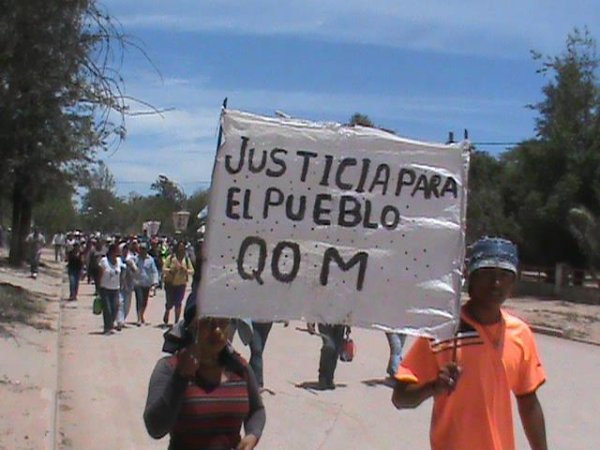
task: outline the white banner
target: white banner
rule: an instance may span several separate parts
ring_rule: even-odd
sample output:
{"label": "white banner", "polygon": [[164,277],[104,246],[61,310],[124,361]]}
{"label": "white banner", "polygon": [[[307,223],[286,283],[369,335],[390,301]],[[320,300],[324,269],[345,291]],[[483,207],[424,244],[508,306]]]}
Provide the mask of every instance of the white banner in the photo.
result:
{"label": "white banner", "polygon": [[466,200],[469,153],[467,144],[434,144],[407,140],[377,129],[262,117],[227,109],[222,115],[223,143],[217,153],[210,193],[207,235],[203,250],[205,261],[198,300],[201,315],[263,320],[295,319],[398,330],[406,333],[444,337],[452,335],[458,315],[464,251]]}
{"label": "white banner", "polygon": [[142,224],[142,231],[147,231],[148,235],[150,236],[154,236],[158,234],[160,228],[161,222],[159,221],[147,221]]}
{"label": "white banner", "polygon": [[187,228],[188,224],[190,215],[190,211],[178,211],[172,213],[173,223],[175,231],[184,232]]}

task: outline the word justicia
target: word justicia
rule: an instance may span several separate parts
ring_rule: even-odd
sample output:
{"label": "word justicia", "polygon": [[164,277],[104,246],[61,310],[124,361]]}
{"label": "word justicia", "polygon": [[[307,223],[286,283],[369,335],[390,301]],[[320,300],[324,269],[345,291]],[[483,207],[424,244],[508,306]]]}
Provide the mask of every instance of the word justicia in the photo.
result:
{"label": "word justicia", "polygon": [[370,158],[338,157],[328,154],[319,154],[315,152],[304,150],[291,151],[283,148],[273,148],[269,150],[258,150],[254,148],[248,148],[249,138],[242,136],[238,158],[226,154],[224,164],[227,173],[233,176],[242,172],[257,174],[262,173],[271,178],[279,178],[290,172],[288,165],[293,158],[293,164],[301,166],[298,181],[306,184],[309,174],[317,174],[317,178],[310,182],[316,182],[319,186],[336,188],[341,191],[396,196],[409,195],[413,197],[418,196],[424,199],[435,199],[447,197],[458,198],[458,182],[451,176],[443,175],[434,171],[425,171],[410,167],[395,167],[386,163],[374,163]]}

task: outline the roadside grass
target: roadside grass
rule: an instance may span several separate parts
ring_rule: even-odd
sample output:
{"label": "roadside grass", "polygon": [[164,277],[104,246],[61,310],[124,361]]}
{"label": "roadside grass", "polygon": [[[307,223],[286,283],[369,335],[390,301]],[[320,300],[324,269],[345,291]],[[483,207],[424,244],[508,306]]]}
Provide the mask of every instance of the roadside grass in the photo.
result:
{"label": "roadside grass", "polygon": [[38,328],[45,328],[45,324],[39,321],[39,316],[45,312],[45,306],[40,296],[32,293],[18,286],[13,285],[9,283],[0,282],[0,336],[12,336],[9,326],[15,324],[22,324],[32,326]]}

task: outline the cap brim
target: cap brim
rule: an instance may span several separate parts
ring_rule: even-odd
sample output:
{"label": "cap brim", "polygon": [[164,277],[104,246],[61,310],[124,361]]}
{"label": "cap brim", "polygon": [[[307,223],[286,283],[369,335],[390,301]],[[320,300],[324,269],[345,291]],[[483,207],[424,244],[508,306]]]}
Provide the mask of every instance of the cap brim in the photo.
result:
{"label": "cap brim", "polygon": [[517,268],[514,264],[510,262],[505,260],[501,260],[493,258],[489,258],[485,259],[479,260],[478,261],[469,266],[468,273],[471,274],[475,271],[479,269],[486,268],[497,268],[510,271],[517,274]]}

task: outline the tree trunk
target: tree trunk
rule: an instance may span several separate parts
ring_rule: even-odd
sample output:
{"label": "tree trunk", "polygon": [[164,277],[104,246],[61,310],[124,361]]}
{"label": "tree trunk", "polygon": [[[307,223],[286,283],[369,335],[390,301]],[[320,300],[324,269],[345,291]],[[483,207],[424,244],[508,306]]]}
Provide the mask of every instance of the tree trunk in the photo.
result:
{"label": "tree trunk", "polygon": [[16,267],[20,266],[23,260],[23,248],[19,241],[20,241],[20,229],[22,210],[22,192],[15,182],[12,198],[12,228],[9,257],[9,264]]}
{"label": "tree trunk", "polygon": [[25,240],[30,231],[32,215],[32,206],[31,196],[27,195],[30,190],[27,181],[19,180],[14,182],[12,201],[12,230],[10,246],[9,260],[9,264],[16,267],[21,266],[26,256],[26,249]]}

